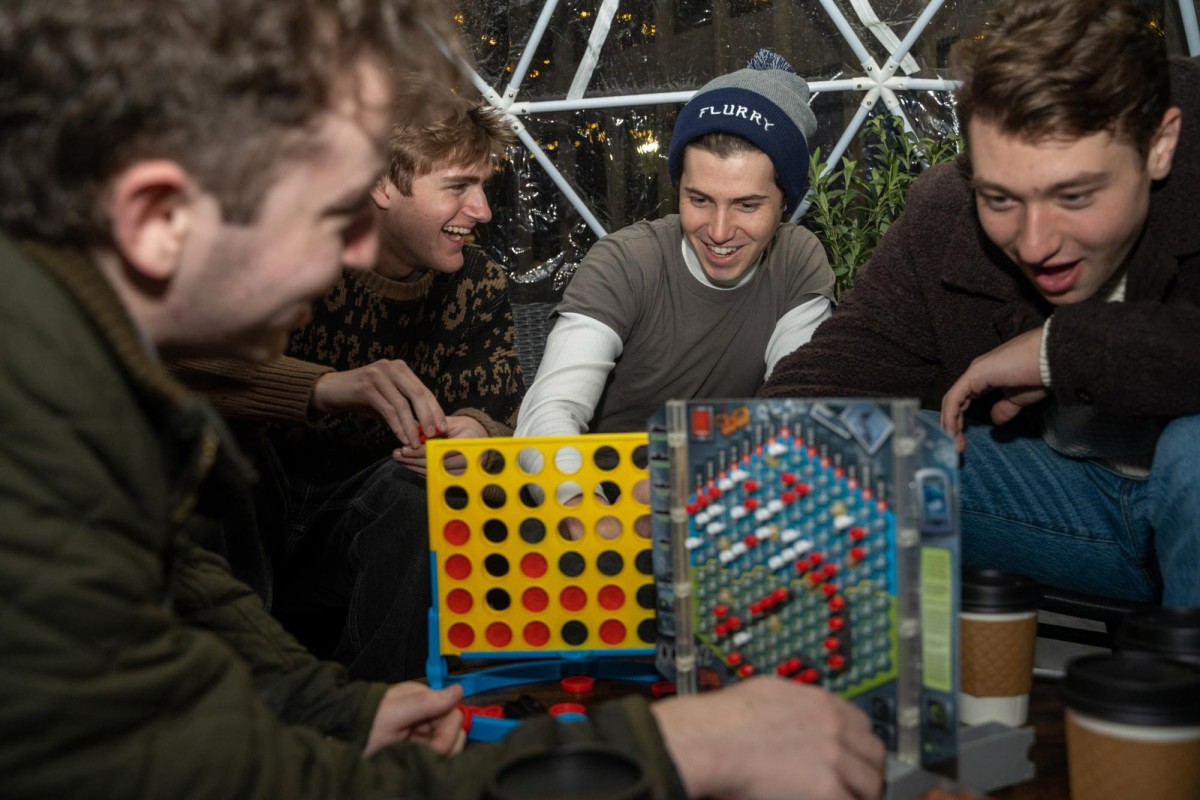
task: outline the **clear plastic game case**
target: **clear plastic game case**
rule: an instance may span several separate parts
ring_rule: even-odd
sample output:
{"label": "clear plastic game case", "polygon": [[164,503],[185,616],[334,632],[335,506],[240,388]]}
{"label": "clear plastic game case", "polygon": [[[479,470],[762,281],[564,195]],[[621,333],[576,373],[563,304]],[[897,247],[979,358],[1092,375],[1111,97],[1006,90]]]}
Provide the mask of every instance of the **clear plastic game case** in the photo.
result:
{"label": "clear plastic game case", "polygon": [[654,571],[657,589],[657,664],[682,694],[764,673],[824,686],[854,701],[871,717],[875,731],[902,762],[938,767],[956,758],[958,545],[957,456],[953,441],[913,400],[776,400],[673,401],[650,421],[649,438]]}

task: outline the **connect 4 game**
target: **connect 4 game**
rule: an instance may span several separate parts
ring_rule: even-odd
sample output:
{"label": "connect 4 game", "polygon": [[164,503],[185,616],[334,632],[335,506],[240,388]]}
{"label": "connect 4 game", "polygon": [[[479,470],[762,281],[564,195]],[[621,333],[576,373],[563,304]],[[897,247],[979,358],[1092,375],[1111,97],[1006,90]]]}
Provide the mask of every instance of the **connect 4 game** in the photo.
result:
{"label": "connect 4 game", "polygon": [[855,701],[871,717],[876,732],[902,762],[932,767],[952,763],[956,753],[958,542],[956,449],[934,419],[919,414],[916,401],[798,400],[672,401],[650,425],[654,569],[657,581],[658,665],[682,693],[763,673],[824,686]]}
{"label": "connect 4 game", "polygon": [[[427,673],[435,687],[448,680],[444,656],[453,655],[464,659],[581,661],[596,656],[653,655],[656,638],[646,433],[555,438],[433,440],[427,443],[429,526],[434,605],[430,618],[431,655]],[[512,683],[553,679],[557,674],[550,668],[528,672]],[[651,664],[642,667],[646,680],[658,678]]]}

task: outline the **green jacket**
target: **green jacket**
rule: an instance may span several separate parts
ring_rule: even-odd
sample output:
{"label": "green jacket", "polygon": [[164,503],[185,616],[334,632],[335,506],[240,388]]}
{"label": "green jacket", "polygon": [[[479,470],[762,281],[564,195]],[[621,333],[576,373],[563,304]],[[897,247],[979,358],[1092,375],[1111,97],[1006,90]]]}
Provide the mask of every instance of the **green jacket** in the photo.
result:
{"label": "green jacket", "polygon": [[679,784],[652,719],[642,702],[627,701],[596,711],[587,723],[560,726],[547,718],[524,726],[500,745],[475,747],[449,761],[420,745],[397,745],[364,760],[360,753],[385,686],[348,682],[339,666],[315,660],[266,614],[250,588],[231,578],[224,560],[195,545],[192,534],[211,515],[247,496],[248,473],[215,413],[168,375],[143,342],[107,281],[85,256],[24,242],[21,248],[0,234],[0,585],[0,796],[5,798],[96,797],[242,800],[292,798],[477,797],[496,766],[516,753],[561,741],[604,739],[639,755],[651,770],[655,798],[676,794]]}

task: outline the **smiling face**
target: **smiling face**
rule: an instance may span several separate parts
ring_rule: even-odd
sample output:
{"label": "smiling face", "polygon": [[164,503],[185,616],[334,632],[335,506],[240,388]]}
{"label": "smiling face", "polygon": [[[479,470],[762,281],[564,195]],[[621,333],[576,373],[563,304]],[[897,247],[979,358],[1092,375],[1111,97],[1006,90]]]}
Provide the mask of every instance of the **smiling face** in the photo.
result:
{"label": "smiling face", "polygon": [[290,330],[310,318],[313,302],[324,295],[343,268],[372,268],[378,250],[378,231],[368,197],[382,167],[382,145],[388,126],[388,90],[380,74],[366,71],[360,84],[362,100],[328,111],[317,122],[311,143],[282,163],[277,177],[251,222],[239,225],[223,220],[217,199],[200,191],[195,201],[193,222],[177,275],[173,278],[155,325],[159,349],[169,357],[195,354],[236,356],[262,362],[283,352]]}
{"label": "smiling face", "polygon": [[1121,267],[1145,225],[1152,181],[1168,175],[1178,133],[1178,108],[1168,111],[1146,159],[1141,157],[1134,146],[1104,131],[1073,139],[1052,139],[1030,142],[1001,132],[997,126],[977,118],[968,124],[977,211],[986,234],[1009,257],[1046,300],[1058,306],[1090,299]]}
{"label": "smiling face", "polygon": [[479,223],[487,223],[491,218],[491,211],[483,189],[484,183],[492,173],[492,165],[489,159],[470,166],[439,165],[428,173],[411,179],[411,194],[403,194],[396,185],[385,179],[372,193],[382,228],[382,245],[377,272],[391,278],[404,279],[425,270],[451,274],[462,267],[465,240]]}
{"label": "smiling face", "polygon": [[782,218],[783,196],[775,181],[775,170],[769,157],[761,151],[738,152],[724,157],[690,145],[684,153],[680,182],[680,219],[685,238],[696,254],[705,273],[714,284],[725,286],[733,284],[755,265],[774,237]]}

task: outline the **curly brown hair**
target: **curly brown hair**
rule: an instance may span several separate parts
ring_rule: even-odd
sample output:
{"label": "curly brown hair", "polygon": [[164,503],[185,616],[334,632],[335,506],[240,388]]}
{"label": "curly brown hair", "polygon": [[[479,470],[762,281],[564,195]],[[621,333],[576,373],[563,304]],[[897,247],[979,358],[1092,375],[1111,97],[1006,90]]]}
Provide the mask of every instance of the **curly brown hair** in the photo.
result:
{"label": "curly brown hair", "polygon": [[311,138],[316,122],[366,57],[388,68],[391,78],[411,72],[446,83],[457,72],[430,46],[415,45],[438,35],[458,54],[462,52],[450,13],[436,0],[54,0],[50,2],[5,2],[0,12],[0,225],[12,234],[77,245],[106,241],[109,235],[102,199],[109,180],[132,162],[154,158],[173,159],[221,202],[226,219],[236,223],[252,220],[281,163]]}
{"label": "curly brown hair", "polygon": [[1160,21],[1138,3],[1109,0],[1006,0],[993,11],[982,34],[957,43],[951,55],[953,75],[963,82],[954,95],[961,128],[966,133],[971,119],[979,118],[997,126],[1006,134],[1033,141],[1055,138],[1076,138],[1104,131],[1133,145],[1144,158],[1169,104],[1168,59]]}

